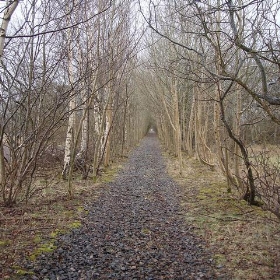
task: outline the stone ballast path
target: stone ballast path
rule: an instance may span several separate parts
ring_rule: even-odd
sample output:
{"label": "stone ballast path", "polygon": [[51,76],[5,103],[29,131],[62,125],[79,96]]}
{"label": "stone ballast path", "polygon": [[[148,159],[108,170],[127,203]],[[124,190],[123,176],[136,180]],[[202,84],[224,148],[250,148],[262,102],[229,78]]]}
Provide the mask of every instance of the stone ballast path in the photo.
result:
{"label": "stone ballast path", "polygon": [[94,203],[88,207],[89,213],[86,220],[80,228],[74,230],[70,233],[60,237],[57,243],[57,249],[52,253],[41,256],[35,263],[31,264],[28,268],[34,271],[34,275],[25,276],[21,279],[53,279],[57,280],[70,279],[143,279],[147,280],[168,279],[217,279],[214,273],[210,255],[205,248],[202,241],[192,231],[192,227],[184,222],[180,201],[181,190],[179,186],[168,176],[157,138],[155,134],[149,134],[131,154],[124,168],[119,174],[115,181],[109,184]]}

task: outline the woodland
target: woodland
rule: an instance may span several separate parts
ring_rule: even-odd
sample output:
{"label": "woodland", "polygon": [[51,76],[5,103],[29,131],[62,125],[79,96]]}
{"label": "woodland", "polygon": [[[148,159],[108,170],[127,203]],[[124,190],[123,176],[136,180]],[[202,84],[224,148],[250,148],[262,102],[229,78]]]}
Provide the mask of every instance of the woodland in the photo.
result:
{"label": "woodland", "polygon": [[151,129],[156,132],[164,149],[178,161],[178,173],[183,174],[187,164],[186,159],[197,160],[211,170],[218,171],[227,180],[227,192],[251,205],[263,208],[280,219],[280,150],[279,146],[280,128],[280,2],[273,0],[215,0],[198,1],[194,0],[71,0],[9,0],[0,2],[1,25],[0,38],[0,201],[2,210],[28,204],[32,199],[42,196],[48,189],[56,189],[58,184],[63,184],[68,199],[74,199],[77,179],[95,183],[108,167],[123,159]]}
{"label": "woodland", "polygon": [[142,1],[41,1],[7,1],[2,4],[1,42],[0,46],[1,66],[0,178],[2,203],[9,208],[24,199],[27,204],[30,197],[35,196],[59,173],[62,179],[69,181],[67,188],[69,199],[73,194],[72,178],[74,173],[86,180],[92,180],[115,159],[125,155],[147,132],[150,127],[156,130],[163,145],[179,159],[182,173],[182,155],[196,158],[210,167],[219,169],[227,178],[229,193],[233,188],[250,204],[261,204],[279,217],[280,190],[279,185],[279,83],[279,43],[280,4],[275,1]]}

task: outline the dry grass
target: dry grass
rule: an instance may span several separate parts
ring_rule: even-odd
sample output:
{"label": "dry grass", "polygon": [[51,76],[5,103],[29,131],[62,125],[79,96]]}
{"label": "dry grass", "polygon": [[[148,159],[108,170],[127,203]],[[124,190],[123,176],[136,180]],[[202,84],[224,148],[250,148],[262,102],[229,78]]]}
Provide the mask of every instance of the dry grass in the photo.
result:
{"label": "dry grass", "polygon": [[[280,228],[279,221],[271,214],[256,207],[250,207],[243,201],[236,199],[234,195],[227,193],[227,187],[225,179],[217,172],[212,170],[193,159],[185,159],[183,176],[178,175],[178,163],[175,158],[166,157],[170,175],[177,180],[183,189],[182,205],[186,211],[186,221],[194,226],[196,233],[203,236],[207,244],[214,252],[217,274],[227,271],[232,275],[232,279],[280,279]],[[111,181],[121,166],[119,161],[108,170],[104,171],[103,175],[95,184],[90,181],[75,180],[75,199],[70,201],[66,199],[67,195],[67,188],[64,182],[57,183],[52,187],[42,189],[28,205],[20,205],[9,209],[1,207],[0,218],[0,279],[16,279],[17,275],[27,273],[21,266],[23,258],[35,259],[41,252],[45,253],[54,250],[54,242],[57,235],[79,226],[88,211],[84,207],[85,203],[93,201],[98,198],[100,191],[106,186],[102,183]]]}
{"label": "dry grass", "polygon": [[[17,277],[29,273],[21,267],[24,259],[35,260],[38,255],[42,253],[48,253],[55,249],[54,243],[58,235],[80,226],[87,213],[85,206],[87,203],[91,203],[97,198],[104,187],[106,187],[105,183],[112,181],[116,173],[121,168],[120,161],[102,172],[102,176],[98,178],[96,184],[91,180],[86,181],[75,179],[73,183],[75,191],[75,198],[71,200],[67,200],[67,183],[59,180],[45,188],[41,188],[31,200],[28,204],[20,204],[13,208],[5,208],[0,204],[0,279],[17,279]],[[40,181],[36,183],[40,186]]]}
{"label": "dry grass", "polygon": [[217,274],[223,274],[226,270],[232,277],[232,279],[252,279],[256,280],[265,279],[280,279],[280,224],[278,219],[272,214],[254,206],[250,206],[244,201],[237,199],[235,195],[227,192],[227,187],[226,180],[216,171],[211,171],[208,167],[201,164],[196,159],[184,159],[184,171],[181,177],[178,172],[178,163],[176,159],[166,155],[170,175],[182,186],[184,194],[182,198],[182,205],[186,211],[185,217],[187,222],[193,225],[197,234],[201,235],[214,253],[213,257],[215,261]]}

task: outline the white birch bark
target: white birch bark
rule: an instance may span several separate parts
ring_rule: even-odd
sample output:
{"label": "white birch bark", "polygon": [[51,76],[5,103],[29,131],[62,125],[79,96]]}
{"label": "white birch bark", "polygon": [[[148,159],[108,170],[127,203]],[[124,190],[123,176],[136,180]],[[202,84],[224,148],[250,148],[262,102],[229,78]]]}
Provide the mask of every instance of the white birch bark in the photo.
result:
{"label": "white birch bark", "polygon": [[[64,165],[62,175],[63,179],[66,179],[68,175],[71,160],[72,146],[74,138],[74,134],[75,114],[75,105],[76,107],[75,96],[72,91],[72,97],[69,103],[69,115],[68,124],[65,143],[64,156]],[[67,35],[68,35],[68,68],[69,82],[71,87],[73,86],[74,80],[73,66],[72,64],[73,54],[71,40],[71,32],[69,28]]]}
{"label": "white birch bark", "polygon": [[89,125],[88,110],[86,107],[84,110],[85,118],[82,125],[82,129],[81,142],[81,149],[80,151],[82,154],[86,152],[87,151],[88,141],[88,129]]}
{"label": "white birch bark", "polygon": [[110,157],[111,141],[111,133],[110,133],[112,122],[112,96],[111,89],[109,95],[109,103],[106,109],[106,126],[104,136],[105,134],[105,147],[104,164],[105,166],[109,166]]}
{"label": "white birch bark", "polygon": [[69,168],[71,159],[71,155],[72,149],[71,149],[74,136],[74,130],[75,116],[74,112],[75,106],[75,101],[74,97],[73,97],[69,104],[70,115],[69,115],[67,131],[66,136],[65,144],[64,163],[63,173],[62,174],[64,179],[66,179],[69,171]]}
{"label": "white birch bark", "polygon": [[[77,159],[86,160],[86,156],[88,148],[89,136],[89,107],[91,106],[91,102],[87,102],[92,99],[95,93],[97,76],[97,72],[96,74],[91,76],[89,80],[86,79],[84,83],[84,88],[82,92],[83,112],[82,124],[81,131],[81,137],[80,150],[77,155]],[[87,42],[86,50],[87,54],[87,60],[91,61],[95,60],[91,49],[94,45],[94,36],[91,25],[87,23],[85,27]],[[79,46],[80,62],[80,71],[83,72],[83,46],[80,42]],[[86,0],[83,7],[84,13],[89,18],[88,12],[90,11],[89,4]],[[91,91],[87,93],[87,89],[90,82]],[[97,52],[98,54],[98,48],[99,42],[97,45]],[[100,59],[97,54],[97,60]],[[97,38],[99,41],[99,33]]]}
{"label": "white birch bark", "polygon": [[2,59],[4,48],[5,41],[7,29],[11,19],[11,17],[15,10],[19,2],[19,0],[15,0],[17,1],[7,1],[6,7],[4,11],[4,13],[1,24],[0,33],[0,60]]}
{"label": "white birch bark", "polygon": [[[86,87],[86,83],[84,83],[84,87],[81,94],[82,95],[82,99],[83,107],[82,105],[83,114],[81,128],[81,137],[80,150],[78,154],[77,153],[77,158],[84,159],[87,151],[88,146],[89,124],[89,116],[88,111],[89,113],[89,108],[90,104],[88,104],[88,100],[91,99],[87,94]],[[80,49],[80,62],[82,65],[82,52]]]}
{"label": "white birch bark", "polygon": [[[2,63],[2,60],[4,49],[6,34],[11,18],[13,14],[16,9],[19,2],[19,0],[15,0],[17,1],[11,1],[7,2],[6,7],[4,10],[4,12],[1,24],[0,33],[0,63]],[[3,140],[4,134],[3,123],[2,125],[0,121],[0,185],[2,188],[5,183],[6,179],[5,165],[4,159],[4,142]]]}

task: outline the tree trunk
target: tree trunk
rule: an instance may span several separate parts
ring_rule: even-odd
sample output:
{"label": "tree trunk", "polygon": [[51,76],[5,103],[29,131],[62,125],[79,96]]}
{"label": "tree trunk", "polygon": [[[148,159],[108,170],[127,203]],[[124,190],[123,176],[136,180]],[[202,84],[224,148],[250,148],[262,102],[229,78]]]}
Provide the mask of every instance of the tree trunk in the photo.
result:
{"label": "tree trunk", "polygon": [[105,145],[104,150],[105,148],[104,157],[104,165],[105,167],[109,166],[110,162],[111,144],[111,133],[112,119],[113,121],[112,114],[112,109],[113,111],[112,102],[112,90],[110,87],[109,92],[109,99],[108,104],[106,110],[106,119],[105,138]]}
{"label": "tree trunk", "polygon": [[[240,138],[241,132],[241,113],[242,115],[241,108],[241,90],[238,85],[237,91],[236,102],[236,107],[235,126],[235,135],[239,138]],[[235,140],[234,145],[234,175],[236,179],[236,183],[238,187],[242,185],[240,177],[240,168],[239,170],[240,162],[240,158],[241,160],[240,154],[240,150],[238,145]]]}
{"label": "tree trunk", "polygon": [[[17,1],[11,1],[7,2],[6,6],[4,9],[1,25],[0,32],[0,62],[2,65],[2,59],[4,50],[6,35],[7,30],[12,16],[17,7],[19,0],[15,0]],[[4,129],[3,125],[5,124],[0,123],[0,185],[1,189],[2,189],[4,202],[6,201],[5,196],[6,174],[5,166],[4,149]],[[1,120],[0,120],[1,123],[3,121]]]}
{"label": "tree trunk", "polygon": [[7,30],[11,19],[11,17],[16,9],[19,2],[19,0],[14,0],[16,1],[8,1],[4,10],[4,14],[2,19],[0,31],[0,62],[2,59],[6,35]]}
{"label": "tree trunk", "polygon": [[124,147],[126,140],[126,131],[127,115],[128,99],[129,99],[128,92],[128,84],[126,84],[125,89],[125,102],[124,107],[123,124],[122,136],[121,151],[121,155],[124,156]]}
{"label": "tree trunk", "polygon": [[251,163],[250,161],[248,152],[243,143],[243,142],[234,135],[232,130],[227,122],[225,118],[225,115],[223,101],[222,99],[220,103],[219,101],[221,112],[221,119],[224,124],[231,139],[237,144],[240,149],[244,163],[246,168],[246,173],[248,181],[247,186],[245,193],[243,197],[250,205],[254,205],[257,204],[255,200],[256,194],[256,188],[254,180],[253,172]]}
{"label": "tree trunk", "polygon": [[74,80],[74,73],[72,61],[73,60],[73,56],[72,43],[71,44],[72,39],[71,32],[69,28],[68,33],[68,65],[69,85],[70,83],[72,97],[69,103],[69,115],[68,124],[65,143],[64,161],[64,165],[62,173],[62,177],[63,179],[67,179],[69,171],[71,159],[74,137],[75,114],[75,109],[76,105],[75,96],[73,88]]}
{"label": "tree trunk", "polygon": [[4,148],[4,137],[3,129],[1,125],[0,123],[0,125],[0,145],[0,190],[2,190],[3,201],[5,202],[6,200],[5,186],[6,184],[6,170],[5,165]]}
{"label": "tree trunk", "polygon": [[181,145],[182,147],[181,140],[181,131],[180,118],[179,111],[178,96],[177,83],[178,83],[176,78],[172,78],[172,83],[171,87],[173,98],[174,114],[175,138],[176,156],[178,157],[179,163],[179,170],[180,176],[182,173],[183,166],[182,159],[182,150]]}
{"label": "tree trunk", "polygon": [[189,119],[187,135],[186,142],[186,146],[187,152],[189,156],[193,156],[194,152],[193,145],[195,143],[193,143],[195,135],[195,105],[196,101],[195,92],[195,86],[193,86],[193,94],[191,106],[190,115]]}

